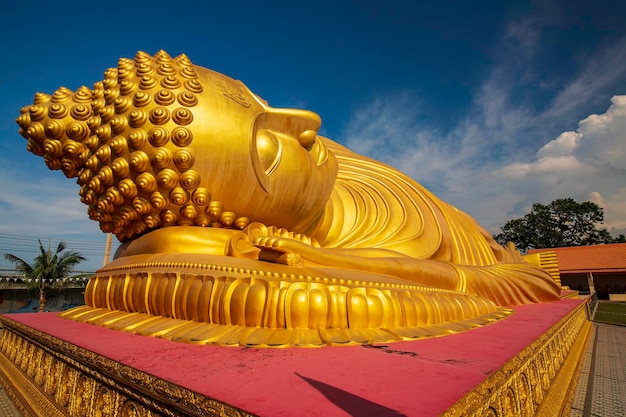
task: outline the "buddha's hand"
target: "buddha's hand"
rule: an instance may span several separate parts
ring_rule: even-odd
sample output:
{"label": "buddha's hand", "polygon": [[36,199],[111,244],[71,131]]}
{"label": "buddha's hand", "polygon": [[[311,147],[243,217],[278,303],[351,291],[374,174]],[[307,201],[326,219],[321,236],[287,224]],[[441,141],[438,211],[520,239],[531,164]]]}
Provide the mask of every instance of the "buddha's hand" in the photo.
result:
{"label": "buddha's hand", "polygon": [[272,226],[268,227],[260,223],[254,223],[250,224],[246,229],[232,237],[228,245],[228,249],[227,254],[234,257],[256,259],[293,266],[303,266],[305,257],[314,257],[319,248],[319,244],[308,236]]}
{"label": "buddha's hand", "polygon": [[293,266],[320,266],[344,268],[351,268],[359,270],[368,270],[373,262],[368,262],[368,258],[356,253],[352,254],[347,251],[328,248],[323,248],[316,246],[294,239],[276,236],[260,236],[252,240],[253,245],[260,250],[258,259]]}
{"label": "buddha's hand", "polygon": [[263,236],[254,238],[253,245],[260,249],[259,255],[259,259],[265,261],[283,264],[291,266],[303,266],[305,258],[315,257],[315,253],[318,249],[300,241],[287,238],[271,236]]}

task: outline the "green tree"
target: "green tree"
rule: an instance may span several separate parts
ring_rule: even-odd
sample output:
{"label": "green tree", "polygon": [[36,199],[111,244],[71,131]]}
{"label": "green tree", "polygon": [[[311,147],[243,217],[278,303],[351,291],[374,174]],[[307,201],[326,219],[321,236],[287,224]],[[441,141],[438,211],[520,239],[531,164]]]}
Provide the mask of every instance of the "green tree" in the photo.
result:
{"label": "green tree", "polygon": [[66,246],[64,242],[59,242],[56,251],[53,253],[50,247],[46,250],[39,239],[39,254],[34,260],[32,265],[20,258],[10,253],[5,253],[3,257],[14,264],[17,272],[21,272],[24,276],[23,281],[28,288],[39,296],[39,311],[43,313],[48,296],[55,291],[57,291],[64,286],[69,275],[75,266],[86,259],[75,251],[65,251]]}
{"label": "green tree", "polygon": [[624,234],[620,234],[617,238],[613,238],[613,242],[611,243],[626,243],[626,236]]}
{"label": "green tree", "polygon": [[614,239],[606,229],[597,228],[604,220],[603,208],[592,202],[579,203],[571,198],[556,199],[547,205],[537,203],[533,204],[531,211],[523,217],[507,221],[502,228],[502,232],[494,236],[498,243],[505,244],[509,241],[513,242],[517,248],[523,251],[532,249],[588,245],[619,242],[625,240],[623,235]]}

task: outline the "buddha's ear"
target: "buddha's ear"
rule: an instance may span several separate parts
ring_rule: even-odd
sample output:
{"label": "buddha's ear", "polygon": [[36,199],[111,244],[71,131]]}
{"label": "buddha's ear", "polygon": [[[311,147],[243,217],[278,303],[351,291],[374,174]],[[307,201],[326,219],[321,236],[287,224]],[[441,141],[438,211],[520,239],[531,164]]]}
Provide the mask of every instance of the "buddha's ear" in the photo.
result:
{"label": "buddha's ear", "polygon": [[267,193],[271,193],[271,189],[270,185],[269,176],[278,165],[282,156],[282,147],[280,142],[272,132],[272,130],[260,128],[259,117],[256,118],[250,137],[250,155],[253,168],[258,181],[261,186]]}

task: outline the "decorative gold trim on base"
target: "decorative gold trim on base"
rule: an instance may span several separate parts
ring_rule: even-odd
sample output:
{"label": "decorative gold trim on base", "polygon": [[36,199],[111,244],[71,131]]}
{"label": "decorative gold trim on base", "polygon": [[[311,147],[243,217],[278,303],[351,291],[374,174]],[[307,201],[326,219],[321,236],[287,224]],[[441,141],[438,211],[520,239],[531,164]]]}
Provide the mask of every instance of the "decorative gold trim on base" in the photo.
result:
{"label": "decorative gold trim on base", "polygon": [[57,404],[50,397],[40,390],[34,381],[17,368],[4,355],[0,355],[0,382],[2,382],[16,407],[22,416],[35,416],[64,417],[69,416],[67,412],[57,407]]}
{"label": "decorative gold trim on base", "polygon": [[186,417],[191,416],[214,417],[251,417],[251,415],[236,408],[120,363],[4,317],[0,317],[0,321],[4,327],[0,341],[0,381],[24,417],[161,417]]}
{"label": "decorative gold trim on base", "polygon": [[514,416],[568,416],[576,389],[591,326],[587,319],[584,302],[483,382],[444,413],[442,417],[463,416],[491,416],[495,417]]}

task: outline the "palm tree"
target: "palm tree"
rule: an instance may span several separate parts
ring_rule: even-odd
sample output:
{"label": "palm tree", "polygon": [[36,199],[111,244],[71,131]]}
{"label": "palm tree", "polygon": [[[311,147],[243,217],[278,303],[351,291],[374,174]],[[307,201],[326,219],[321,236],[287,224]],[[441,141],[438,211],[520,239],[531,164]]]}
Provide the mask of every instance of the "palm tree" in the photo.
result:
{"label": "palm tree", "polygon": [[45,307],[48,294],[52,291],[60,288],[65,284],[65,280],[72,271],[74,266],[86,259],[79,252],[73,251],[64,251],[66,247],[64,242],[59,242],[56,252],[52,253],[50,247],[46,250],[39,239],[39,247],[40,253],[34,260],[32,265],[20,258],[10,253],[5,253],[3,257],[14,264],[17,272],[21,272],[24,276],[23,281],[28,287],[39,295],[39,312],[43,312]]}

